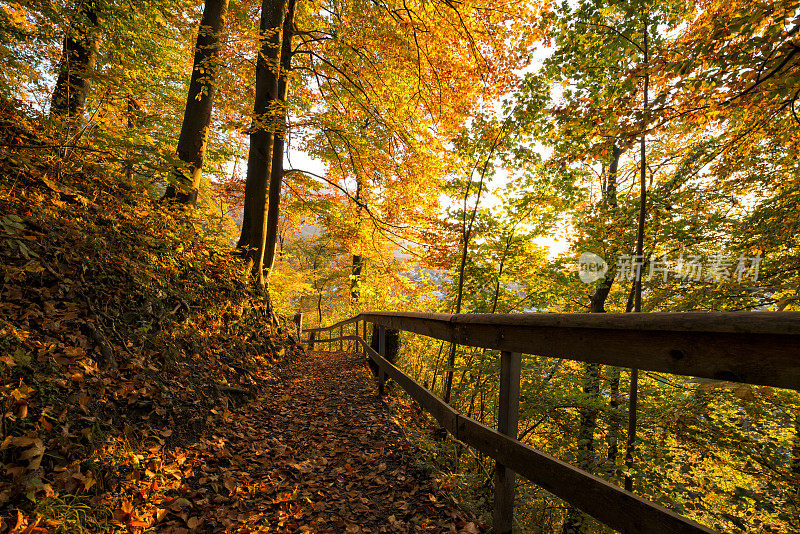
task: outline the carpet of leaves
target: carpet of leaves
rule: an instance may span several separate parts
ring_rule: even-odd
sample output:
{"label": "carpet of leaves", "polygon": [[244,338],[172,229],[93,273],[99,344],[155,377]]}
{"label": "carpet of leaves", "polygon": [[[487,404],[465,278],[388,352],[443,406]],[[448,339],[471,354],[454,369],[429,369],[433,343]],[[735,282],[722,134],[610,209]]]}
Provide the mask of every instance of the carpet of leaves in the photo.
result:
{"label": "carpet of leaves", "polygon": [[[30,514],[19,508],[4,517],[0,531],[37,533],[60,532],[161,532],[181,534],[200,532],[320,532],[368,533],[391,532],[482,532],[486,527],[451,503],[440,482],[416,466],[413,445],[408,442],[386,403],[377,397],[375,384],[360,356],[344,353],[295,353],[272,370],[251,375],[251,388],[230,387],[216,391],[216,407],[211,408],[193,433],[181,418],[197,418],[201,411],[184,411],[178,418],[168,412],[172,404],[155,385],[123,371],[115,381],[84,368],[84,390],[93,391],[74,400],[88,414],[79,418],[94,424],[76,432],[64,416],[68,411],[39,419],[38,432],[4,440],[5,448],[19,452],[7,470],[37,475],[29,490],[45,494]],[[115,436],[95,435],[98,419],[88,415],[96,404],[128,411],[122,432]],[[43,469],[43,458],[60,459],[62,455],[76,458],[68,464],[56,462],[52,469]]]}
{"label": "carpet of leaves", "polygon": [[348,356],[303,355],[283,324],[275,325],[264,316],[262,301],[244,282],[242,261],[232,252],[229,240],[206,215],[160,203],[154,186],[162,177],[126,174],[115,156],[53,148],[57,140],[0,103],[0,534],[146,532],[477,532],[481,528],[450,504],[438,483],[415,468],[409,447],[376,394],[362,363]]}
{"label": "carpet of leaves", "polygon": [[388,406],[377,397],[374,380],[368,375],[362,358],[349,353],[311,353],[281,364],[280,384],[264,395],[235,410],[215,430],[212,437],[185,448],[191,473],[184,481],[186,508],[179,513],[185,522],[174,526],[177,533],[185,526],[212,531],[253,532],[337,532],[368,533],[391,532],[481,532],[481,526],[449,502],[437,480],[415,467],[413,447],[404,437],[402,428],[393,420]]}

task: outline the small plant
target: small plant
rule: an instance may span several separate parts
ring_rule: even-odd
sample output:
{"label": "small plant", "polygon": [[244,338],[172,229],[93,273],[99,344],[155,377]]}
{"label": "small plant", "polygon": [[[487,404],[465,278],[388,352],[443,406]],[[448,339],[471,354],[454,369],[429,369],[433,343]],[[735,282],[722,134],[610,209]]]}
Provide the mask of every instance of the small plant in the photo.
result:
{"label": "small plant", "polygon": [[98,532],[106,530],[108,521],[112,518],[111,512],[107,507],[102,505],[98,506],[90,504],[85,497],[74,495],[64,495],[62,496],[50,496],[40,501],[36,508],[37,515],[42,518],[58,525],[64,534],[81,534],[91,532]]}
{"label": "small plant", "polygon": [[28,247],[24,242],[25,238],[19,235],[21,231],[25,229],[25,225],[23,219],[17,215],[13,214],[8,214],[0,218],[0,232],[8,245],[14,247],[18,248],[19,252],[27,259],[37,256]]}

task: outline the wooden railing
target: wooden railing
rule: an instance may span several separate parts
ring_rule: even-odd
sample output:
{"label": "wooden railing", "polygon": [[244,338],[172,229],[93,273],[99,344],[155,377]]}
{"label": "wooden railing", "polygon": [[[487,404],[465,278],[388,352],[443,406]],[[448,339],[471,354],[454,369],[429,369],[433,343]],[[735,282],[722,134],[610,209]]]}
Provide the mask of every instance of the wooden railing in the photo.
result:
{"label": "wooden railing", "polygon": [[[456,438],[496,460],[495,483],[494,532],[511,533],[515,472],[619,532],[643,534],[714,533],[710,529],[580,469],[516,441],[519,404],[521,353],[561,358],[655,371],[800,390],[800,312],[597,314],[464,314],[456,315],[391,312],[365,312],[330,326],[306,330],[310,349],[316,344],[338,342],[353,341],[360,343],[366,355],[377,364],[379,389],[382,395],[386,378],[391,378]],[[502,351],[498,427],[497,431],[459,413],[386,359],[386,328],[416,333],[457,344]],[[379,326],[379,350],[372,349],[366,341],[367,322]],[[355,323],[355,335],[345,335],[343,327]],[[321,339],[321,334],[338,329],[338,336]],[[358,335],[358,323],[363,321],[363,336]]]}

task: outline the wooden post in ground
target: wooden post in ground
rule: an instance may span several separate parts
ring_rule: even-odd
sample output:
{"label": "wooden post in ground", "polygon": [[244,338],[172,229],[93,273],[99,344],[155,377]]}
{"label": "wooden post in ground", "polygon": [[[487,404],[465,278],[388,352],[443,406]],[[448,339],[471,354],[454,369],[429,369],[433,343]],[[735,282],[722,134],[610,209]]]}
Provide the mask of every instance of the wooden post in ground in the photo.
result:
{"label": "wooden post in ground", "polygon": [[312,332],[310,333],[309,342],[309,350],[312,351],[314,350],[315,342],[316,332]]}
{"label": "wooden post in ground", "polygon": [[363,322],[363,338],[365,346],[364,345],[363,351],[365,359],[369,359],[369,358],[366,346],[367,342],[367,322],[365,319]]}
{"label": "wooden post in ground", "polygon": [[[386,357],[386,327],[381,325],[379,328],[379,349],[378,351],[381,356]],[[383,396],[385,392],[385,386],[386,376],[383,369],[379,367],[378,374],[379,395]]]}
{"label": "wooden post in ground", "polygon": [[296,325],[297,335],[298,342],[301,342],[302,338],[302,333],[303,315],[300,311],[294,315],[293,320],[294,324]]}
{"label": "wooden post in ground", "polygon": [[[501,356],[501,362],[498,423],[498,431],[516,440],[518,429],[521,362],[521,353],[502,351]],[[493,532],[500,534],[511,534],[513,522],[515,486],[515,473],[498,462],[496,466],[494,479],[495,487],[493,522]]]}

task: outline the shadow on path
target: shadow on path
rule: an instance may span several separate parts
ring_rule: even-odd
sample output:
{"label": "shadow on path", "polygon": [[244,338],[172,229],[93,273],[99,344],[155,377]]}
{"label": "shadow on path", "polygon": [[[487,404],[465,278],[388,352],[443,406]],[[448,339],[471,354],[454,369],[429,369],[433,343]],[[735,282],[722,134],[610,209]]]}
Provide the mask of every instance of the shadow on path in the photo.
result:
{"label": "shadow on path", "polygon": [[452,506],[436,488],[433,480],[413,465],[412,449],[384,403],[377,397],[375,383],[366,371],[362,355],[312,352],[293,361],[281,364],[281,382],[261,397],[231,411],[212,432],[213,437],[190,447],[188,451],[194,465],[204,465],[202,472],[185,481],[196,518],[187,510],[185,521],[196,532],[329,532],[362,533],[397,532],[481,532],[464,513]]}

